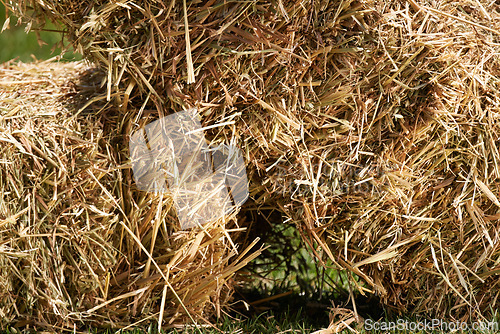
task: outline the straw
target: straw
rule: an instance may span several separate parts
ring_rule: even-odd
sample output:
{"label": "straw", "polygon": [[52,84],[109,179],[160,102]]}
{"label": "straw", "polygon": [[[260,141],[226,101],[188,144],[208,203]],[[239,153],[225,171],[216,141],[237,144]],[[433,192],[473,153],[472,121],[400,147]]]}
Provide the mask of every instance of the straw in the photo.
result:
{"label": "straw", "polygon": [[[389,310],[462,319],[487,317],[499,296],[497,281],[499,248],[498,223],[500,216],[498,202],[500,186],[499,153],[500,63],[499,4],[491,1],[426,2],[422,1],[289,1],[285,2],[207,1],[132,2],[25,0],[10,5],[35,30],[48,19],[64,24],[67,39],[90,60],[106,71],[108,94],[120,108],[111,125],[128,124],[121,129],[132,130],[164,115],[197,106],[207,137],[214,144],[233,142],[244,151],[253,208],[274,208],[298,228],[320,264],[328,257],[340,269],[350,272],[352,292],[375,294]],[[4,179],[12,194],[23,196],[21,184]],[[139,217],[130,195],[120,201]],[[9,137],[10,144],[19,149],[27,144]],[[131,239],[119,251],[135,249]],[[138,233],[143,225],[136,221],[130,228]],[[95,177],[106,177],[110,172],[105,169]],[[23,211],[21,207],[9,213],[9,217]],[[126,123],[131,116],[140,124]],[[46,154],[56,165],[61,162]],[[40,205],[42,214],[50,208]],[[26,154],[40,154],[26,149]]]}

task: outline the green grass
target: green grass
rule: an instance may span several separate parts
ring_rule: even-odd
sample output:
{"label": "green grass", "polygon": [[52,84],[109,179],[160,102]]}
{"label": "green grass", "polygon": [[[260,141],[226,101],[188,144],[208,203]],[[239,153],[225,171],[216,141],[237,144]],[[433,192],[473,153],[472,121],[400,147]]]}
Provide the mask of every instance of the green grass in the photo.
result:
{"label": "green grass", "polygon": [[[161,330],[162,334],[218,334],[222,333],[261,334],[274,334],[282,332],[284,333],[309,334],[319,329],[307,321],[307,317],[303,317],[301,311],[297,312],[288,312],[277,314],[270,312],[263,313],[251,318],[246,318],[240,317],[232,318],[228,316],[224,316],[217,324],[217,328],[201,328],[197,329],[191,326],[187,326],[183,329],[175,329]],[[122,331],[118,331],[119,333],[128,334],[159,334],[156,322],[151,324],[146,328],[139,328]],[[34,334],[38,332],[31,330],[26,330],[11,327],[0,333],[9,334],[32,333]],[[99,330],[91,329],[87,333],[96,334],[110,334],[117,333],[117,331],[111,329],[105,330]]]}
{"label": "green grass", "polygon": [[[233,319],[226,316],[218,324],[216,329],[212,328],[196,329],[187,327],[181,330],[162,330],[162,334],[214,334],[218,333],[233,334],[269,334],[284,333],[309,334],[320,329],[307,321],[301,312],[296,313],[287,312],[280,314],[274,314],[271,312],[266,312],[255,317],[244,319]],[[404,334],[411,333],[422,334],[426,333],[439,334],[449,333],[451,331],[427,330],[365,330],[362,325],[351,324],[352,328],[360,334],[380,334],[384,333]],[[147,330],[135,330],[122,332],[124,334],[159,334],[155,325],[151,325]],[[498,331],[489,330],[476,330],[462,331],[458,330],[452,332],[459,333],[480,333],[487,334],[498,333]],[[339,332],[345,334],[354,332],[348,329]],[[415,321],[415,319],[403,317],[402,320],[411,321]],[[104,334],[111,334],[116,332],[109,331]]]}
{"label": "green grass", "polygon": [[[231,318],[225,315],[217,324],[217,328],[200,328],[198,329],[188,326],[183,329],[176,329],[162,330],[161,334],[218,334],[222,333],[229,334],[275,334],[279,333],[310,334],[320,329],[313,324],[307,321],[308,317],[304,317],[304,313],[300,312],[288,312],[277,314],[271,312],[267,312],[251,318]],[[399,334],[407,334],[411,333],[422,334],[426,333],[435,334],[441,334],[448,333],[451,331],[425,330],[416,331],[408,330],[365,330],[362,325],[351,324],[352,328],[360,334],[380,334],[384,333]],[[124,331],[107,330],[103,331],[91,330],[87,333],[96,334],[112,334],[116,333],[127,334],[159,334],[156,323],[151,323],[147,328],[143,329],[138,328]],[[10,328],[1,333],[9,334],[32,333],[37,333],[32,331],[26,331]],[[480,333],[487,334],[498,333],[498,331],[490,331],[471,330],[467,331],[454,331],[454,333]],[[345,329],[339,333],[345,334],[354,332],[348,329]],[[412,318],[402,318],[403,320],[412,321],[416,320]]]}
{"label": "green grass", "polygon": [[[0,33],[0,63],[15,59],[24,62],[30,62],[36,59],[41,60],[48,59],[61,54],[61,48],[53,48],[62,38],[62,34],[59,28],[53,24],[49,23],[45,26],[45,31],[39,31],[41,46],[39,43],[36,32],[32,31],[28,33],[25,32],[26,25],[16,25],[17,21],[16,17],[10,15],[10,28]],[[4,5],[0,2],[0,29],[3,27],[6,20],[6,13]],[[79,54],[69,52],[64,55],[63,60],[67,61],[78,60],[82,58]]]}
{"label": "green grass", "polygon": [[[303,242],[299,232],[293,224],[276,224],[267,230],[259,231],[259,236],[265,245],[269,246],[262,254],[245,268],[255,278],[250,287],[263,292],[266,296],[270,296],[290,291],[312,299],[322,296],[327,296],[331,298],[343,298],[349,290],[347,273],[343,270],[337,270],[328,258],[324,256],[325,267],[321,266],[313,257],[309,247]],[[357,282],[360,278],[353,277]],[[315,243],[312,247],[319,247]]]}
{"label": "green grass", "polygon": [[[224,332],[225,333],[237,333],[274,334],[282,332],[291,333],[311,333],[317,329],[303,318],[300,312],[295,314],[289,312],[279,315],[275,315],[270,312],[268,313],[264,313],[249,319],[231,319],[228,317],[224,317],[224,319],[218,323],[218,329],[204,329],[200,332],[204,334],[212,334]],[[193,329],[187,328],[183,330],[173,330],[164,332],[167,334],[185,334],[198,333]]]}

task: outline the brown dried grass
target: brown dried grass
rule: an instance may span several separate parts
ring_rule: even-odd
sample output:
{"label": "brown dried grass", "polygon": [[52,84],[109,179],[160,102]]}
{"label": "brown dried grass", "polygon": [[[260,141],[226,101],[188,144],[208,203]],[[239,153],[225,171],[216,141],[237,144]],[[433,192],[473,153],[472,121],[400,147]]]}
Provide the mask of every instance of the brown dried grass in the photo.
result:
{"label": "brown dried grass", "polygon": [[235,247],[229,236],[238,232],[232,216],[189,231],[180,231],[170,198],[138,191],[132,185],[130,167],[124,152],[123,119],[104,104],[96,114],[79,115],[75,106],[91,97],[99,74],[82,63],[62,64],[43,62],[32,64],[5,64],[0,67],[0,191],[2,195],[0,203],[0,310],[1,324],[27,325],[55,330],[71,330],[82,325],[103,327],[122,328],[138,322],[164,321],[166,327],[194,321],[205,325],[213,313],[221,314],[232,293],[231,278],[235,272],[256,255]]}
{"label": "brown dried grass", "polygon": [[125,119],[132,116],[139,123],[144,115],[155,117],[189,107],[199,107],[205,126],[234,120],[234,124],[207,130],[215,142],[232,139],[245,151],[252,199],[259,205],[274,207],[295,222],[320,262],[327,258],[351,274],[352,290],[379,295],[383,303],[401,312],[407,311],[466,319],[484,316],[498,303],[499,207],[500,176],[498,147],[500,95],[500,5],[493,1],[467,0],[454,2],[394,1],[286,1],[256,2],[224,1],[130,1],[124,2],[27,0],[11,5],[35,28],[49,18],[65,25],[67,38],[89,59],[100,65],[107,73],[105,98],[117,102]]}

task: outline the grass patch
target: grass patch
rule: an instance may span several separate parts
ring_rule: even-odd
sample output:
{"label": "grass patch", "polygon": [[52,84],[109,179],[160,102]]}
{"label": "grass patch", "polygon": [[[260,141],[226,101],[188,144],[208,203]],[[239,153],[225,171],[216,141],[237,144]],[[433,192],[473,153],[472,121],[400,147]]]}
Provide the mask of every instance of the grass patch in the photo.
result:
{"label": "grass patch", "polygon": [[[208,334],[219,333],[222,331],[226,333],[253,333],[272,334],[285,332],[288,333],[311,333],[318,329],[304,317],[302,312],[291,312],[289,311],[281,314],[275,314],[272,312],[263,313],[255,317],[244,319],[233,319],[226,317],[219,323],[217,329],[205,329],[201,332]],[[167,331],[168,334],[180,334],[197,333],[192,329],[187,329],[181,330],[175,330]]]}
{"label": "grass patch", "polygon": [[[61,43],[62,31],[60,27],[48,22],[44,29],[38,32],[32,31],[26,33],[26,24],[16,25],[17,19],[14,15],[9,15],[10,23],[10,28],[0,33],[0,63],[6,62],[10,60],[15,59],[24,62],[30,62],[35,59],[42,60],[48,59],[62,54],[62,48],[57,46]],[[63,61],[73,61],[83,59],[80,54],[72,52],[72,50],[65,42],[64,46],[68,48],[68,52],[65,53],[62,58]],[[5,6],[0,2],[0,29],[3,27],[7,18]]]}

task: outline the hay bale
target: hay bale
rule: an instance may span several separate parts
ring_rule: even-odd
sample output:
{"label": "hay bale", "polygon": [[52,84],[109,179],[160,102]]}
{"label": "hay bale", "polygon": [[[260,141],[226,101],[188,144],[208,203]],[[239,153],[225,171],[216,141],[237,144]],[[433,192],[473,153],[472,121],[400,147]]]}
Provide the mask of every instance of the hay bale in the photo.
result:
{"label": "hay bale", "polygon": [[122,120],[109,105],[101,105],[100,109],[83,115],[77,106],[88,101],[99,87],[100,75],[83,63],[46,63],[6,65],[0,67],[0,211],[0,325],[26,325],[57,330],[84,326],[122,328],[138,322],[149,323],[156,321],[172,326],[192,321],[206,323],[212,314],[219,313],[231,296],[231,275],[248,261],[241,249],[236,249],[230,238],[234,217],[226,217],[201,228],[181,231],[172,208],[172,201],[165,197],[140,191],[133,187],[129,161],[123,158],[126,140],[122,134]]}
{"label": "hay bale", "polygon": [[362,278],[364,287],[352,279],[353,288],[380,296],[384,305],[393,306],[394,311],[463,320],[493,315],[490,306],[496,304],[499,296],[497,269],[500,252],[498,235],[500,182],[498,169],[500,128],[499,59],[499,30],[500,7],[496,4],[475,4],[466,14],[459,12],[457,4],[449,3],[436,10],[412,3],[414,7],[397,3],[387,7],[375,6],[382,19],[371,30],[372,39],[361,46],[370,54],[360,59],[356,72],[360,79],[353,84],[352,111],[334,114],[340,121],[333,125],[339,128],[345,124],[344,134],[327,124],[307,148],[309,152],[318,152],[309,177],[305,179],[289,212],[299,223],[310,242],[321,239],[331,251],[330,260]]}
{"label": "hay bale", "polygon": [[146,108],[159,116],[188,107],[199,107],[205,126],[231,121],[235,124],[208,129],[214,143],[232,139],[245,150],[252,198],[259,205],[274,206],[298,226],[319,260],[328,260],[350,273],[353,290],[379,295],[384,304],[403,311],[468,318],[480,318],[497,299],[499,191],[498,147],[500,6],[495,2],[468,1],[439,3],[365,1],[179,2],[93,2],[25,0],[12,5],[34,27],[44,23],[46,18],[64,23],[68,39],[89,59],[101,65],[107,73],[107,100],[115,99],[125,119],[131,115],[140,120]]}

